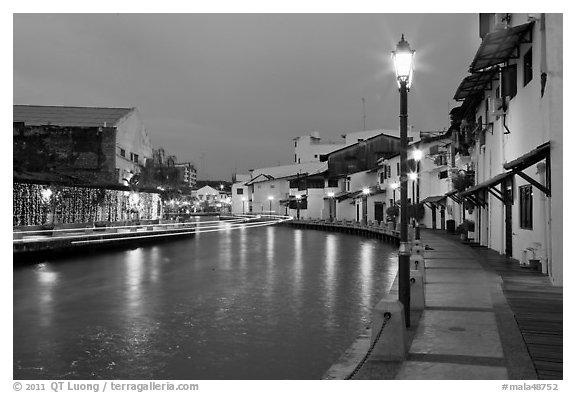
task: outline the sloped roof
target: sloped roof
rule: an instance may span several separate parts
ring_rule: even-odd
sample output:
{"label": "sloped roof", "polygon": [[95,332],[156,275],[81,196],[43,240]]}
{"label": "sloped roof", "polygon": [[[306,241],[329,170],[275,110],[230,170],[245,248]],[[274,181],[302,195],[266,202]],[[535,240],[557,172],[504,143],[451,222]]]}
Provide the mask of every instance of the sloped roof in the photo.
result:
{"label": "sloped roof", "polygon": [[308,176],[321,173],[327,170],[328,166],[326,162],[312,162],[310,163],[306,163],[289,165],[265,168],[255,169],[252,174],[252,179],[255,180],[260,176],[260,181],[265,181],[275,179],[286,178],[300,174]]}
{"label": "sloped roof", "polygon": [[113,108],[91,107],[48,106],[22,105],[13,105],[13,122],[23,122],[27,125],[36,126],[51,125],[67,127],[97,127],[101,126],[114,127],[126,115],[135,110],[135,108]]}

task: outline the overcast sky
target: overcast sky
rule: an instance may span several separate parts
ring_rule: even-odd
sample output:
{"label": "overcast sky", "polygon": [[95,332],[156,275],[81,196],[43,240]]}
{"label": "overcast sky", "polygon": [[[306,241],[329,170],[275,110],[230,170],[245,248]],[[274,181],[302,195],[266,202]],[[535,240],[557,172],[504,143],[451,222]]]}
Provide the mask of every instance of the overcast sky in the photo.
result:
{"label": "overcast sky", "polygon": [[409,95],[409,124],[422,131],[446,129],[449,125],[448,111],[458,104],[451,98],[464,77],[481,41],[478,34],[478,14],[15,14],[13,20],[13,104],[120,107],[137,107],[155,148],[162,147],[183,162],[191,160],[198,165],[200,179],[229,180],[233,172],[246,173],[248,169],[289,164],[293,161],[293,138],[318,130],[323,139],[336,140],[341,134],[363,130],[361,98],[365,97],[366,129],[398,129],[399,99],[390,54],[403,33],[416,53],[414,83]]}

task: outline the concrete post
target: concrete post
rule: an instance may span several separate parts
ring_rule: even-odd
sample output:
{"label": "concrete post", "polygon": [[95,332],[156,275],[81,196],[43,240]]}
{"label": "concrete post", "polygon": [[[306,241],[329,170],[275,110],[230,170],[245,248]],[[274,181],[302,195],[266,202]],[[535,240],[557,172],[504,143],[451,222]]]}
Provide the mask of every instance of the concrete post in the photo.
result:
{"label": "concrete post", "polygon": [[423,270],[410,270],[411,294],[411,309],[416,310],[423,310],[425,306],[424,282],[423,279]]}
{"label": "concrete post", "polygon": [[410,258],[411,264],[411,270],[413,270],[420,271],[422,275],[422,279],[425,284],[426,280],[425,263],[424,257],[420,254],[412,254]]}
{"label": "concrete post", "polygon": [[[391,297],[385,297],[375,306],[372,313],[371,340],[371,344],[373,344],[384,323],[386,324],[377,342],[374,347],[372,354],[373,359],[394,361],[401,360],[405,360],[408,352],[408,339],[405,322],[404,308],[401,302]],[[385,318],[388,312],[390,317],[386,322]]]}

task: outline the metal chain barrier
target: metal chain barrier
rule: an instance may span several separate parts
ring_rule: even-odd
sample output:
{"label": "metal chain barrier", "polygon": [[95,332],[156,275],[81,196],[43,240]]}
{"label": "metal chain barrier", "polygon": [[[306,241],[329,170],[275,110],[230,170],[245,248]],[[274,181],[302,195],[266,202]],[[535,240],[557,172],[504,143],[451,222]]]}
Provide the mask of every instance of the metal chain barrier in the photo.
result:
{"label": "metal chain barrier", "polygon": [[384,320],[380,329],[376,336],[374,341],[371,345],[366,354],[349,376],[344,379],[347,380],[353,379],[353,378],[360,370],[364,365],[370,356],[374,348],[378,342],[380,338],[387,323],[387,321],[391,319],[391,314],[387,311],[384,315]]}

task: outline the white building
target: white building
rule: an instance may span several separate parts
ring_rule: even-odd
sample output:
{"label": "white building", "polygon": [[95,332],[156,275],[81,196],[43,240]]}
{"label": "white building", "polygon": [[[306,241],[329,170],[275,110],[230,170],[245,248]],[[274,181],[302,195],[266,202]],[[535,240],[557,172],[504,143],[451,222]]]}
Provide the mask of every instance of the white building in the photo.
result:
{"label": "white building", "polygon": [[[264,213],[272,211],[273,213],[286,214],[289,209],[287,205],[291,196],[290,187],[290,182],[299,179],[303,179],[310,175],[320,174],[326,170],[328,164],[321,162],[311,162],[298,164],[256,169],[251,171],[250,175],[236,175],[237,182],[232,185],[232,212],[236,214],[249,213]],[[295,193],[291,195],[295,199]]]}
{"label": "white building", "polygon": [[308,135],[300,136],[293,139],[294,143],[294,163],[296,164],[312,162],[320,162],[320,156],[326,154],[343,146],[344,142],[343,141],[333,142],[322,142],[319,132],[315,131]]}
{"label": "white building", "polygon": [[474,239],[481,244],[519,260],[523,263],[530,259],[538,259],[554,285],[563,285],[562,241],[562,174],[563,114],[562,110],[563,84],[563,18],[562,14],[480,14],[480,34],[482,41],[470,67],[471,74],[462,81],[455,94],[455,99],[463,102],[460,112],[461,124],[458,140],[459,155],[469,160],[470,169],[475,171],[475,185],[458,195],[473,207],[472,216],[476,225]]}

